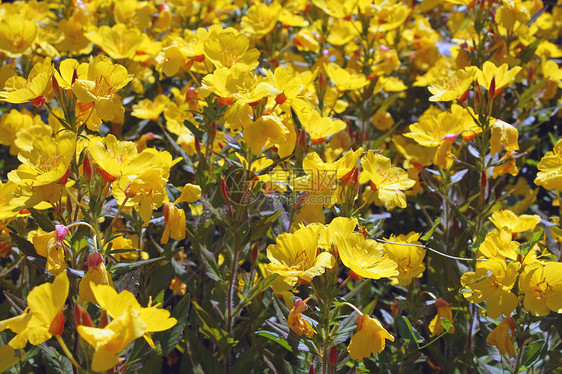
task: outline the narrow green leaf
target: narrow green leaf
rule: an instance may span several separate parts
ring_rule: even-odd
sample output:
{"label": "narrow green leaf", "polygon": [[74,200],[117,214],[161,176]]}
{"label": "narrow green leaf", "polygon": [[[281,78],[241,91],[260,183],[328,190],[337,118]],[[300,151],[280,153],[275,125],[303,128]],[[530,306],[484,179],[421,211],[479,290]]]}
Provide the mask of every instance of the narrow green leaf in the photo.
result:
{"label": "narrow green leaf", "polygon": [[441,222],[441,218],[438,218],[434,223],[431,229],[425,234],[420,238],[420,240],[425,241],[429,240],[433,234],[439,223]]}
{"label": "narrow green leaf", "polygon": [[280,337],[276,334],[272,332],[266,331],[259,331],[255,333],[259,336],[261,336],[271,340],[279,344],[285,348],[286,349],[292,352],[293,350],[290,346],[288,342],[284,339]]}
{"label": "narrow green leaf", "polygon": [[109,268],[108,266],[108,271],[113,274],[120,274],[129,272],[134,270],[142,266],[166,260],[166,257],[159,257],[152,259],[139,261],[131,263],[121,263],[113,265]]}
{"label": "narrow green leaf", "polygon": [[469,246],[469,248],[472,252],[476,252],[486,237],[492,224],[491,222],[485,222],[484,224],[479,231],[474,242]]}
{"label": "narrow green leaf", "polygon": [[13,232],[9,232],[10,236],[11,236],[12,240],[19,250],[27,256],[30,256],[44,259],[44,257],[38,255],[33,244],[27,240],[21,237]]}
{"label": "narrow green leaf", "polygon": [[531,366],[539,359],[541,352],[543,352],[543,356],[546,350],[544,348],[547,343],[543,340],[537,340],[524,348],[522,360],[522,366],[529,368]]}
{"label": "narrow green leaf", "polygon": [[195,136],[201,139],[203,137],[204,133],[201,129],[197,128],[193,123],[187,120],[184,120],[183,123],[194,135]]}
{"label": "narrow green leaf", "polygon": [[28,208],[32,216],[35,220],[41,229],[47,232],[50,232],[55,230],[55,226],[50,218],[44,213],[36,209],[32,208]]}
{"label": "narrow green leaf", "polygon": [[277,219],[282,210],[276,212],[252,225],[250,240],[252,242],[263,238],[266,236],[268,231]]}
{"label": "narrow green leaf", "polygon": [[188,315],[190,303],[190,294],[186,294],[180,301],[172,311],[171,316],[177,319],[177,323],[169,330],[164,333],[161,342],[163,356],[167,354],[173,350],[182,338],[184,329],[187,322]]}

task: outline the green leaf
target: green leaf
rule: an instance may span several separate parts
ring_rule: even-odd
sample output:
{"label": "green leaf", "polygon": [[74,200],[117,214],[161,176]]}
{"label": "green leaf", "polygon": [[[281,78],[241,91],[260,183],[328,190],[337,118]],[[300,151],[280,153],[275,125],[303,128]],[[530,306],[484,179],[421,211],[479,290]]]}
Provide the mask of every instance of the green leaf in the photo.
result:
{"label": "green leaf", "polygon": [[142,266],[166,260],[166,257],[159,257],[157,258],[139,261],[132,263],[121,263],[113,265],[107,270],[113,274],[120,274],[129,272],[134,270]]}
{"label": "green leaf", "polygon": [[184,120],[183,123],[194,135],[195,136],[201,139],[203,137],[204,133],[201,129],[197,128],[193,123],[187,120]]}
{"label": "green leaf", "polygon": [[431,229],[425,234],[420,238],[420,240],[425,241],[429,240],[432,236],[439,223],[441,222],[441,218],[438,218],[434,223]]}
{"label": "green leaf", "polygon": [[55,230],[55,226],[50,218],[44,213],[36,209],[32,208],[28,208],[32,216],[35,220],[41,229],[47,232],[51,232]]}
{"label": "green leaf", "polygon": [[210,278],[216,281],[223,281],[222,275],[219,268],[213,253],[201,246],[200,249],[201,259],[205,267]]}
{"label": "green leaf", "polygon": [[279,344],[285,348],[286,349],[292,352],[293,350],[290,346],[288,342],[277,334],[272,332],[266,331],[259,331],[255,333],[259,336],[261,336],[271,340]]}
{"label": "green leaf", "polygon": [[269,229],[274,224],[282,210],[276,212],[252,225],[250,240],[252,242],[263,238],[266,236]]}
{"label": "green leaf", "polygon": [[171,316],[177,319],[177,324],[163,334],[163,338],[161,339],[162,353],[165,355],[172,351],[176,346],[182,338],[184,329],[187,322],[188,314],[190,303],[190,294],[186,294],[180,301],[172,311]]}
{"label": "green leaf", "polygon": [[536,40],[535,40],[524,48],[521,52],[519,56],[520,61],[521,61],[520,65],[522,66],[528,62],[529,62],[532,57],[534,56],[536,51],[542,40],[537,38]]}
{"label": "green leaf", "polygon": [[143,364],[141,368],[138,373],[144,374],[144,373],[148,374],[160,372],[162,367],[162,356],[163,358],[162,349],[159,343],[155,348],[147,361],[143,360]]}
{"label": "green leaf", "polygon": [[486,237],[492,224],[491,222],[485,222],[479,231],[476,237],[476,239],[469,247],[469,248],[472,252],[476,252]]}
{"label": "green leaf", "polygon": [[45,345],[42,349],[42,357],[47,373],[66,374],[73,374],[72,364],[68,358],[60,354],[53,348]]}
{"label": "green leaf", "polygon": [[522,365],[528,368],[534,364],[539,358],[540,353],[543,352],[543,356],[544,355],[546,344],[545,340],[538,340],[530,344],[525,347],[522,358]]}
{"label": "green leaf", "polygon": [[424,340],[416,329],[412,327],[412,326],[408,318],[403,315],[399,322],[399,331],[402,336],[403,340],[408,344],[411,342],[415,342],[418,347],[420,342],[421,344]]}
{"label": "green leaf", "polygon": [[447,318],[441,317],[440,322],[442,326],[445,330],[448,333],[452,326],[452,324]]}
{"label": "green leaf", "polygon": [[252,287],[249,291],[249,296],[241,301],[239,305],[238,304],[233,313],[234,315],[239,311],[245,306],[249,304],[255,297],[265,290],[270,287],[277,277],[277,274],[273,274],[273,275],[261,280],[258,284]]}
{"label": "green leaf", "polygon": [[544,230],[543,230],[536,232],[531,235],[528,242],[521,245],[519,247],[515,252],[523,256],[526,256],[531,250],[535,245],[537,243],[542,240],[542,239],[544,235]]}
{"label": "green leaf", "polygon": [[11,239],[21,252],[25,254],[26,256],[30,256],[44,259],[44,257],[38,255],[33,244],[27,240],[12,232],[10,232]]}
{"label": "green leaf", "polygon": [[519,101],[518,106],[523,106],[529,101],[535,97],[535,93],[547,82],[544,80],[540,81],[534,85],[528,88],[523,92],[519,98]]}

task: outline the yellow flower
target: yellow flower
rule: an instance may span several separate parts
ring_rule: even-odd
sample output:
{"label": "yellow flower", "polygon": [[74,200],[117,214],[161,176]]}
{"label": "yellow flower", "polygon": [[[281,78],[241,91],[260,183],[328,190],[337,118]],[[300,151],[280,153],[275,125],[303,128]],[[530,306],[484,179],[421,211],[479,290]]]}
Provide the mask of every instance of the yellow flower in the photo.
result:
{"label": "yellow flower", "polygon": [[90,142],[88,146],[88,150],[95,163],[99,166],[100,171],[105,180],[109,182],[113,182],[119,177],[124,174],[125,166],[129,163],[131,159],[137,156],[137,148],[135,143],[127,141],[118,141],[113,134],[109,134],[103,139],[99,140],[95,139]]}
{"label": "yellow flower", "polygon": [[429,101],[435,102],[436,101],[451,101],[460,99],[467,93],[475,79],[475,71],[457,70],[453,77],[439,79],[433,82],[427,89],[434,95],[429,98]]}
{"label": "yellow flower", "polygon": [[522,68],[518,66],[508,70],[508,65],[505,63],[498,67],[493,62],[485,61],[481,70],[476,67],[470,67],[465,70],[475,74],[479,85],[487,89],[492,97],[494,97],[500,94],[504,86],[509,85]]}
{"label": "yellow flower", "polygon": [[468,289],[462,293],[467,300],[473,303],[479,303],[487,300],[487,311],[490,318],[499,318],[502,314],[507,317],[514,311],[518,303],[518,298],[511,290],[515,284],[520,266],[519,262],[510,262],[509,264],[502,260],[496,258],[492,258],[486,261],[478,261],[475,272],[466,272],[461,278],[461,284]]}
{"label": "yellow flower", "polygon": [[[397,263],[398,267],[397,269],[399,273],[397,277],[392,280],[393,285],[399,284],[402,286],[406,286],[410,284],[414,278],[419,278],[422,276],[425,269],[425,265],[423,261],[426,253],[425,249],[416,246],[395,244],[387,243],[383,243],[383,247],[385,252],[389,258]],[[410,234],[396,236],[392,235],[386,240],[390,242],[405,244],[413,244],[422,245],[418,240],[421,235],[420,233],[411,232]]]}
{"label": "yellow flower", "polygon": [[562,263],[558,262],[549,262],[545,265],[536,262],[526,267],[520,277],[519,284],[520,291],[524,293],[524,307],[535,316],[543,316],[548,315],[551,310],[557,313],[562,313]]}
{"label": "yellow flower", "polygon": [[515,323],[512,317],[507,317],[502,319],[498,326],[491,331],[487,337],[486,342],[496,347],[501,355],[507,355],[513,359],[516,355],[513,342],[508,331],[512,330],[512,335],[515,329]]}
{"label": "yellow flower", "polygon": [[393,341],[396,339],[384,328],[378,319],[369,317],[368,315],[362,314],[357,317],[357,333],[353,336],[347,349],[352,359],[361,361],[365,358],[369,357],[373,354],[381,353],[385,347],[386,339]]}
{"label": "yellow flower", "polygon": [[94,348],[94,352],[91,365],[92,370],[96,372],[104,372],[109,370],[117,364],[118,359],[117,355],[127,347],[132,342],[145,334],[147,326],[141,317],[140,311],[129,307],[122,313],[112,319],[112,321],[103,329],[81,325],[77,327],[77,331],[84,340]]}
{"label": "yellow flower", "polygon": [[18,334],[8,344],[13,348],[18,349],[22,349],[26,346],[27,342],[34,345],[38,345],[45,342],[53,336],[61,334],[64,323],[64,317],[63,310],[69,290],[69,282],[65,271],[55,277],[53,283],[45,283],[32,289],[27,297],[27,301],[28,307],[23,314],[0,322],[0,332],[7,328]]}
{"label": "yellow flower", "polygon": [[490,218],[490,221],[500,230],[506,226],[511,233],[518,233],[534,229],[541,220],[540,216],[536,215],[517,215],[510,210],[506,210],[495,211]]}
{"label": "yellow flower", "polygon": [[239,65],[246,70],[251,70],[258,66],[258,59],[261,53],[255,48],[250,49],[249,39],[244,35],[239,33],[232,28],[228,28],[219,33],[211,35],[204,43],[204,47],[205,57],[209,59],[217,68],[230,68],[235,65]]}
{"label": "yellow flower", "polygon": [[35,64],[28,76],[27,81],[25,78],[17,76],[13,76],[6,81],[3,91],[0,92],[0,100],[12,103],[24,103],[29,102],[36,106],[42,106],[45,102],[45,94],[51,84],[52,76],[54,70],[50,58],[46,58],[43,62]]}
{"label": "yellow flower", "polygon": [[302,336],[303,334],[309,338],[311,338],[316,332],[310,324],[301,314],[308,309],[308,305],[300,299],[296,299],[294,307],[291,310],[288,317],[288,327],[293,331],[299,336]]}
{"label": "yellow flower", "polygon": [[340,234],[336,236],[335,240],[340,258],[345,266],[349,268],[355,275],[365,278],[373,279],[388,278],[392,278],[398,276],[397,263],[392,260],[384,252],[383,246],[374,240],[365,238],[361,233],[351,233],[346,235]]}
{"label": "yellow flower", "polygon": [[113,282],[109,273],[105,267],[103,256],[98,252],[90,254],[87,261],[89,266],[88,271],[80,281],[79,286],[79,291],[80,297],[83,302],[89,302],[94,303],[95,299],[90,286],[90,282],[97,285],[102,284],[113,287]]}
{"label": "yellow flower", "polygon": [[136,28],[131,28],[121,23],[118,23],[111,27],[104,25],[94,30],[89,31],[85,36],[93,43],[101,47],[105,53],[115,60],[122,59],[132,59],[136,54],[137,50],[140,50],[143,43],[149,37]]}
{"label": "yellow flower", "polygon": [[517,259],[518,255],[516,251],[519,247],[519,243],[515,241],[512,241],[512,233],[505,227],[501,227],[503,228],[490,231],[480,246],[477,253],[478,257],[495,258],[502,260],[506,258],[513,260]]}
{"label": "yellow flower", "polygon": [[161,240],[161,244],[167,244],[170,237],[175,240],[183,240],[186,235],[186,221],[185,214],[184,210],[178,208],[172,203],[166,203],[164,206],[164,215],[166,224]]}
{"label": "yellow flower", "polygon": [[337,133],[343,130],[347,127],[346,123],[340,120],[335,120],[329,117],[324,117],[315,110],[312,110],[309,115],[299,118],[303,127],[310,136],[311,142],[314,144],[319,144],[325,141],[328,137]]}
{"label": "yellow flower", "polygon": [[19,160],[24,164],[17,169],[12,171],[8,174],[8,178],[14,182],[23,185],[36,187],[60,182],[68,171],[72,159],[76,151],[74,151],[76,142],[74,134],[67,132],[61,136],[54,138],[50,136],[44,136],[37,139],[33,142],[33,147],[30,151],[23,150],[18,156]]}
{"label": "yellow flower", "polygon": [[[435,305],[438,309],[437,315],[433,318],[429,325],[429,329],[431,333],[431,337],[439,335],[445,331],[445,330],[441,323],[441,318],[446,318],[452,325],[453,321],[453,317],[452,310],[449,303],[447,303],[444,299],[440,298],[436,300]],[[455,327],[451,326],[448,332],[449,334],[453,334],[455,331]]]}
{"label": "yellow flower", "polygon": [[68,228],[63,225],[56,225],[54,231],[48,233],[35,235],[32,240],[38,254],[48,259],[47,260],[46,269],[52,274],[56,276],[65,270],[67,266],[65,258],[65,250],[63,242],[69,231]]}
{"label": "yellow flower", "polygon": [[559,139],[555,145],[553,151],[546,153],[540,161],[538,165],[539,171],[535,180],[534,183],[549,190],[555,189],[562,190],[562,139]]}
{"label": "yellow flower", "polygon": [[335,260],[331,253],[327,252],[318,253],[318,247],[319,227],[309,226],[297,230],[293,233],[284,233],[278,236],[276,240],[276,244],[269,245],[267,249],[267,257],[271,262],[268,266],[268,270],[282,276],[288,284],[293,285],[299,280],[307,282],[316,276],[323,274],[326,268],[332,269],[335,264]]}
{"label": "yellow flower", "polygon": [[124,290],[118,294],[114,288],[108,285],[98,285],[90,283],[95,299],[102,310],[106,311],[111,318],[116,319],[132,310],[136,311],[139,313],[145,328],[143,329],[144,337],[151,347],[154,348],[154,343],[150,335],[151,332],[155,332],[164,331],[174,326],[177,322],[176,318],[170,317],[169,310],[158,308],[158,305],[145,307],[141,307],[135,297],[130,291]]}
{"label": "yellow flower", "polygon": [[175,296],[182,296],[186,294],[186,290],[187,290],[186,284],[182,282],[179,278],[175,277],[174,278],[171,282],[170,287],[170,288],[173,292],[174,297]]}
{"label": "yellow flower", "polygon": [[278,2],[275,1],[268,5],[258,1],[248,8],[246,15],[241,18],[241,22],[240,24],[242,32],[251,36],[257,39],[260,39],[270,33],[276,25],[281,13],[282,7]]}
{"label": "yellow flower", "polygon": [[244,127],[243,134],[245,142],[249,145],[251,152],[255,155],[262,154],[263,150],[274,144],[284,144],[289,133],[287,126],[283,122],[276,114],[261,116],[255,121]]}
{"label": "yellow flower", "polygon": [[356,72],[350,69],[343,69],[338,65],[334,63],[329,63],[326,67],[326,72],[328,76],[334,83],[339,91],[356,90],[368,85],[370,81],[362,74]]}
{"label": "yellow flower", "polygon": [[0,372],[5,372],[12,366],[20,360],[20,358],[15,356],[15,350],[9,345],[0,345]]}
{"label": "yellow flower", "polygon": [[359,182],[364,183],[370,180],[371,188],[386,208],[391,210],[396,207],[405,208],[407,205],[404,192],[403,191],[415,186],[415,181],[409,178],[405,170],[398,167],[391,166],[391,160],[384,156],[369,150],[366,156],[362,156],[361,163],[363,170],[360,175]]}
{"label": "yellow flower", "polygon": [[[124,109],[120,96],[116,93],[131,81],[133,76],[128,74],[127,70],[123,65],[115,64],[109,58],[103,55],[98,55],[95,59],[91,56],[89,62],[87,72],[84,79],[76,79],[72,85],[72,91],[78,100],[84,111],[81,115],[85,117],[90,116],[90,119],[87,123],[88,128],[93,131],[97,130],[102,121],[111,121],[118,120],[124,116]],[[93,110],[92,114],[89,113]]]}
{"label": "yellow flower", "polygon": [[21,55],[26,53],[36,40],[38,33],[38,28],[35,22],[26,19],[20,16],[9,15],[5,15],[0,23],[0,50],[11,57],[18,57]]}
{"label": "yellow flower", "polygon": [[133,110],[131,115],[137,118],[146,119],[150,119],[156,122],[170,100],[168,96],[162,95],[158,95],[153,101],[149,99],[144,99],[133,105]]}
{"label": "yellow flower", "polygon": [[501,150],[501,145],[503,145],[506,151],[515,151],[519,150],[518,139],[518,131],[512,126],[500,120],[496,120],[491,129],[490,147],[491,145],[490,153],[492,156],[499,153]]}

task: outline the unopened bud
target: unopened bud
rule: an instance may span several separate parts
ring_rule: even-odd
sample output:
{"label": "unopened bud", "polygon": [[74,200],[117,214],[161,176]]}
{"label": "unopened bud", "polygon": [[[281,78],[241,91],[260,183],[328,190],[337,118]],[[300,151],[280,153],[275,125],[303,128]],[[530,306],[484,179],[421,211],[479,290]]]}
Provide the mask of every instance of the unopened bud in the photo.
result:
{"label": "unopened bud", "polygon": [[493,77],[490,84],[489,91],[490,97],[493,98],[496,96],[496,86],[495,77]]}
{"label": "unopened bud", "polygon": [[67,227],[59,224],[60,225],[55,225],[56,236],[56,240],[57,244],[62,245],[64,239],[68,233],[69,231]]}
{"label": "unopened bud", "polygon": [[276,104],[281,105],[286,102],[287,98],[285,94],[283,92],[276,96],[275,100]]}
{"label": "unopened bud", "polygon": [[73,74],[71,82],[71,84],[74,84],[75,82],[78,78],[77,70],[75,68]]}
{"label": "unopened bud", "polygon": [[37,107],[39,107],[43,105],[45,103],[46,99],[44,95],[40,95],[40,96],[34,98],[30,100],[30,103]]}
{"label": "unopened bud", "polygon": [[103,311],[100,318],[98,326],[100,328],[105,328],[109,323],[109,321],[107,313],[104,311]]}
{"label": "unopened bud", "polygon": [[68,181],[70,169],[70,167],[69,167],[63,176],[59,179],[58,184],[65,185]]}
{"label": "unopened bud", "polygon": [[88,180],[92,179],[91,178],[92,172],[91,164],[89,158],[87,154],[85,154],[84,157],[82,165],[83,176]]}
{"label": "unopened bud", "polygon": [[449,306],[449,303],[444,300],[445,299],[439,298],[435,301],[435,306],[438,307],[445,307]]}
{"label": "unopened bud", "polygon": [[467,99],[469,95],[470,89],[470,88],[468,89],[463,93],[459,99],[460,102],[465,102]]}
{"label": "unopened bud", "polygon": [[298,141],[297,140],[298,145],[301,149],[306,150],[307,148],[306,133],[304,129],[301,129],[299,134]]}
{"label": "unopened bud", "polygon": [[329,362],[330,366],[335,367],[337,364],[338,358],[338,354],[337,347],[335,346],[331,348],[329,354]]}
{"label": "unopened bud", "polygon": [[320,73],[318,76],[318,84],[320,88],[326,88],[327,84],[327,81],[324,73]]}
{"label": "unopened bud", "polygon": [[259,252],[259,246],[256,242],[252,250],[251,255],[251,259],[252,263],[255,263],[257,261]]}
{"label": "unopened bud", "polygon": [[197,153],[201,153],[201,148],[200,139],[197,137],[196,136],[194,142],[195,144],[195,148],[197,152]]}
{"label": "unopened bud", "polygon": [[453,133],[448,133],[450,134],[446,134],[442,139],[442,140],[451,142],[455,142],[457,138],[457,134]]}
{"label": "unopened bud", "polygon": [[170,206],[174,205],[172,204],[174,203],[169,202],[165,204],[164,203],[163,211],[166,224],[167,223],[168,223],[169,214]]}
{"label": "unopened bud", "polygon": [[61,309],[52,321],[49,328],[49,333],[54,336],[58,336],[61,335],[64,329],[65,320],[64,311],[65,310]]}
{"label": "unopened bud", "polygon": [[311,363],[310,368],[308,374],[315,374],[315,370],[314,365],[315,364]]}
{"label": "unopened bud", "polygon": [[196,99],[198,96],[197,89],[194,87],[190,87],[186,92],[185,96],[185,100],[187,101]]}
{"label": "unopened bud", "polygon": [[228,186],[224,178],[221,178],[221,192],[224,199],[228,201],[230,200],[230,194]]}
{"label": "unopened bud", "polygon": [[57,97],[60,96],[61,92],[60,86],[58,82],[58,81],[54,75],[52,77],[52,84],[53,92]]}
{"label": "unopened bud", "polygon": [[104,260],[102,254],[98,252],[94,252],[89,255],[87,261],[90,268],[98,268],[99,265],[104,262]]}

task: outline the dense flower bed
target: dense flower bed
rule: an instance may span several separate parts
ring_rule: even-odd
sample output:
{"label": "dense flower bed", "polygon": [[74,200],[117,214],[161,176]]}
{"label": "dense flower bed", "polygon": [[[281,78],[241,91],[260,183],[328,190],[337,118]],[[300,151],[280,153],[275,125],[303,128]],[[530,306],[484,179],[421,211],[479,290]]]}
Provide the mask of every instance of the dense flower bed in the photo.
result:
{"label": "dense flower bed", "polygon": [[562,77],[561,62],[562,0],[276,0],[270,1],[122,0],[46,0],[0,4],[0,267],[0,371],[15,373],[40,372],[312,373],[385,372],[552,372],[561,367],[562,281],[561,242],[562,140],[559,136]]}

